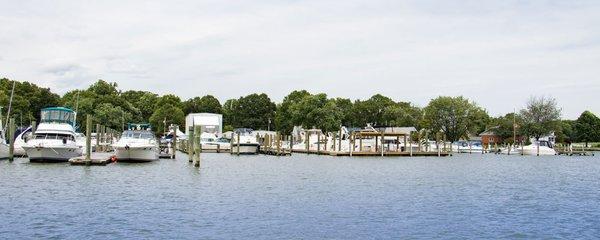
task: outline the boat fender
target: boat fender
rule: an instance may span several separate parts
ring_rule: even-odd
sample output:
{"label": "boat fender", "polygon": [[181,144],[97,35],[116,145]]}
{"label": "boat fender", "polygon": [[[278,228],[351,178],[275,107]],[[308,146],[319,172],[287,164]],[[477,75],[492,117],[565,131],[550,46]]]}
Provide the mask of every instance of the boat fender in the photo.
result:
{"label": "boat fender", "polygon": [[114,156],[111,156],[111,160],[112,162],[116,162],[117,160],[116,156],[112,155]]}
{"label": "boat fender", "polygon": [[67,139],[65,138],[63,138],[62,141],[63,144],[67,144]]}
{"label": "boat fender", "polygon": [[125,147],[126,150],[129,150],[130,147],[127,145]]}

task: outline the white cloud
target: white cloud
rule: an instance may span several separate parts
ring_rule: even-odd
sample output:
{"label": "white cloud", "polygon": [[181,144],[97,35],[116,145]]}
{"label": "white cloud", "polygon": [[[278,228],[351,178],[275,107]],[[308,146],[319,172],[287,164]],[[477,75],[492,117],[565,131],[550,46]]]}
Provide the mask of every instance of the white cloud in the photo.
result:
{"label": "white cloud", "polygon": [[164,93],[175,93],[184,98],[211,93],[222,100],[254,92],[265,92],[278,102],[291,90],[302,89],[350,98],[366,98],[375,93],[387,94],[397,100],[410,101],[423,105],[437,95],[463,95],[478,102],[494,115],[520,108],[531,95],[553,95],[563,107],[565,117],[572,118],[587,108],[600,114],[600,105],[593,102],[600,87],[600,14],[600,2],[569,2],[539,1],[532,3],[517,1],[485,2],[475,1],[183,1],[168,4],[158,1],[112,1],[92,2],[70,1],[6,1],[0,11],[0,75],[15,79],[31,81],[62,93],[71,89],[86,86],[100,78],[117,82],[123,89],[141,89]]}

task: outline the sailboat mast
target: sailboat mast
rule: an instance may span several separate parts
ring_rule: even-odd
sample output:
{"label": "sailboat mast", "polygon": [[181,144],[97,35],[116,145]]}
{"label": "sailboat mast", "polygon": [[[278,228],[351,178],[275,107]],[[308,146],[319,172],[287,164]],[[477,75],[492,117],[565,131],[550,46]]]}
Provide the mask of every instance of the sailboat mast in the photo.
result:
{"label": "sailboat mast", "polygon": [[[13,80],[13,84],[12,88],[11,93],[9,104],[8,111],[7,109],[6,123],[8,124],[10,116],[11,108],[12,108],[12,104],[14,93],[16,83],[17,82]],[[4,127],[3,129],[5,129]]]}
{"label": "sailboat mast", "polygon": [[513,144],[516,143],[516,110],[513,110]]}

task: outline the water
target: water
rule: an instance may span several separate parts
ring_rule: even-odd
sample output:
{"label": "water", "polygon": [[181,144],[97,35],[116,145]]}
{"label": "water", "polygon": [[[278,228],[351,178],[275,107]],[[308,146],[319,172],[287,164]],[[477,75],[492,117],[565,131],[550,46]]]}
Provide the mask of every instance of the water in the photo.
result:
{"label": "water", "polygon": [[198,170],[189,164],[185,155],[180,154],[178,160],[165,159],[150,164],[129,164],[121,163],[105,166],[70,166],[66,164],[33,164],[24,159],[0,162],[0,239],[31,239],[44,238],[67,239],[200,239],[343,239],[452,238],[456,239],[507,238],[596,238],[600,236],[600,157],[530,157],[469,154],[445,158],[354,158],[296,155],[289,157],[253,156],[231,156],[227,154],[203,154],[202,168]]}

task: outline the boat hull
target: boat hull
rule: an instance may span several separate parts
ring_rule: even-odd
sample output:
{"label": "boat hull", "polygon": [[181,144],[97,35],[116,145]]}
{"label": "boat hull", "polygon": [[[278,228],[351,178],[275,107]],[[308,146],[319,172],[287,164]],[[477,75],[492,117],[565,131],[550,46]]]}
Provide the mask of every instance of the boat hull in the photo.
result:
{"label": "boat hull", "polygon": [[150,162],[159,160],[159,155],[157,147],[115,147],[115,156],[118,162]]}
{"label": "boat hull", "polygon": [[[546,147],[540,147],[539,151],[539,155],[542,156],[547,156],[556,155],[556,151],[553,149]],[[538,155],[538,151],[537,147],[525,147],[524,149],[523,147],[522,154],[525,155],[536,156]]]}
{"label": "boat hull", "polygon": [[82,149],[76,146],[72,147],[67,146],[65,147],[41,147],[24,147],[24,151],[25,150],[30,162],[67,162],[69,159],[83,155],[82,154]]}
{"label": "boat hull", "polygon": [[7,159],[9,158],[9,147],[8,145],[4,143],[0,143],[0,160]]}
{"label": "boat hull", "polygon": [[243,144],[239,144],[239,152],[238,150],[238,146],[237,144],[233,144],[231,148],[231,153],[238,154],[236,153],[243,154],[258,154],[258,149],[259,145],[257,144],[245,144],[241,143]]}

